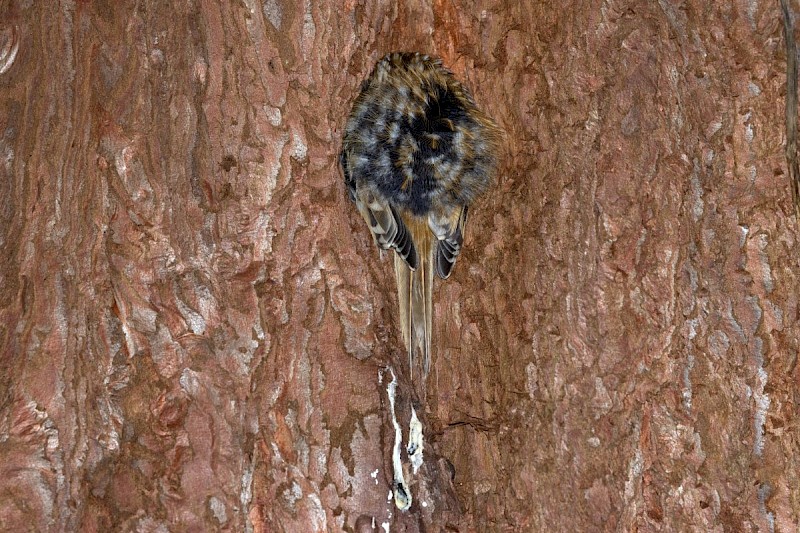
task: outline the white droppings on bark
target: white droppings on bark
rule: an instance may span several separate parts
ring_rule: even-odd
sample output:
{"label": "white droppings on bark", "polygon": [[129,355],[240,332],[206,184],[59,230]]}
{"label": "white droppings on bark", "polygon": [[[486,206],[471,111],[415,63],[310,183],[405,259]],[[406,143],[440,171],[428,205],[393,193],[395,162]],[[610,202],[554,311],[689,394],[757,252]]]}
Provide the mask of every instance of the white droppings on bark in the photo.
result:
{"label": "white droppings on bark", "polygon": [[409,509],[412,502],[412,498],[404,477],[401,455],[402,443],[402,431],[396,417],[395,406],[395,400],[397,380],[393,370],[389,368],[392,378],[391,382],[387,386],[387,393],[389,398],[392,422],[395,433],[395,438],[392,455],[393,475],[393,489],[395,505],[402,511]]}
{"label": "white droppings on bark", "polygon": [[409,426],[409,437],[407,447],[407,452],[411,462],[413,473],[416,475],[420,467],[423,463],[423,448],[424,446],[422,425],[417,416],[415,409],[412,406],[412,414]]}

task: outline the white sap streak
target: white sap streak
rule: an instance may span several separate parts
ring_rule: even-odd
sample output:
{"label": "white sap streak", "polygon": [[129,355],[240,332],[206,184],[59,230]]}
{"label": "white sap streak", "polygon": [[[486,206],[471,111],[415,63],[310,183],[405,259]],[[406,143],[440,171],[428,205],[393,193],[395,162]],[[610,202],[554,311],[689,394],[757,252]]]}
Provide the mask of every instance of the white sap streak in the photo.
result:
{"label": "white sap streak", "polygon": [[407,510],[411,506],[412,498],[404,479],[401,457],[402,441],[402,431],[396,417],[395,406],[395,399],[397,380],[393,370],[389,368],[392,378],[391,382],[387,385],[387,393],[389,398],[392,421],[395,432],[395,439],[392,456],[392,460],[394,477],[394,497],[397,508],[403,511]]}

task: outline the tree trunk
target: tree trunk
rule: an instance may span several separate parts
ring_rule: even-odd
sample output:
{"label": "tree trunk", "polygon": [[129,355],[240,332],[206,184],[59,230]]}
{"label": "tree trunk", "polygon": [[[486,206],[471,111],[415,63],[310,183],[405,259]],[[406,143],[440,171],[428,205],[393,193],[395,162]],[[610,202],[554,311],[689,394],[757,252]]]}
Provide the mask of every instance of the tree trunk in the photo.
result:
{"label": "tree trunk", "polygon": [[[785,155],[786,50],[779,2],[492,2],[488,1],[326,2],[180,0],[175,2],[0,0],[0,302],[0,529],[7,531],[581,531],[793,531],[800,526],[798,236]],[[402,48],[439,55],[506,133],[496,186],[472,208],[463,253],[450,279],[436,284],[432,367],[426,383],[410,373],[398,325],[391,256],[379,253],[346,193],[337,160],[342,126],[362,80],[382,54]],[[414,474],[406,450],[412,408],[423,424],[423,466]],[[399,511],[392,498],[396,429],[411,509]]]}

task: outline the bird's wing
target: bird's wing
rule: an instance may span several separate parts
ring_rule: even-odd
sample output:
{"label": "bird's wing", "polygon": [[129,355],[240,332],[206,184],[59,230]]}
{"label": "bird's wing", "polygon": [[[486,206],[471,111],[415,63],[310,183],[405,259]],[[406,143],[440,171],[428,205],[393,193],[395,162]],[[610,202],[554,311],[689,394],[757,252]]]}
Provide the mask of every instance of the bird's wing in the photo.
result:
{"label": "bird's wing", "polygon": [[419,262],[418,255],[409,231],[396,211],[390,204],[367,189],[356,189],[354,195],[356,206],[367,224],[377,245],[384,249],[394,249],[405,262],[411,270],[417,270]]}
{"label": "bird's wing", "polygon": [[438,242],[436,254],[436,270],[439,277],[443,279],[448,278],[462,247],[464,231],[467,219],[468,208],[465,204],[460,211],[456,210],[450,217],[439,217],[431,215],[428,221],[431,230],[436,237]]}

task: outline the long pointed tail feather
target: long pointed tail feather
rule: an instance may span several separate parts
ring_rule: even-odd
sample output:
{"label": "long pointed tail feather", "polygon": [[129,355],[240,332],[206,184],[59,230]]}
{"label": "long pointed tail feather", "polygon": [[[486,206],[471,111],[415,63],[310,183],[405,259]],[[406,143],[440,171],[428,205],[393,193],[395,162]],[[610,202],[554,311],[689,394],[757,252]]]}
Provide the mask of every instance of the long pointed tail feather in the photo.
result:
{"label": "long pointed tail feather", "polygon": [[394,263],[398,297],[399,307],[400,322],[403,340],[408,352],[409,367],[413,379],[413,367],[412,332],[411,330],[412,324],[411,310],[414,308],[411,304],[412,283],[413,273],[399,254],[394,254]]}
{"label": "long pointed tail feather", "polygon": [[427,376],[430,365],[432,325],[432,291],[433,283],[435,238],[424,221],[406,221],[418,253],[418,268],[412,271],[401,257],[395,253],[395,270],[398,293],[401,329],[408,352],[412,378],[414,364],[413,355],[416,350],[422,357],[423,374]]}
{"label": "long pointed tail feather", "polygon": [[426,225],[423,229],[423,236],[420,236],[416,242],[420,242],[420,266],[414,274],[412,297],[412,330],[416,346],[422,355],[423,371],[425,376],[427,376],[430,364],[432,325],[432,293],[434,269],[432,247],[433,236]]}

